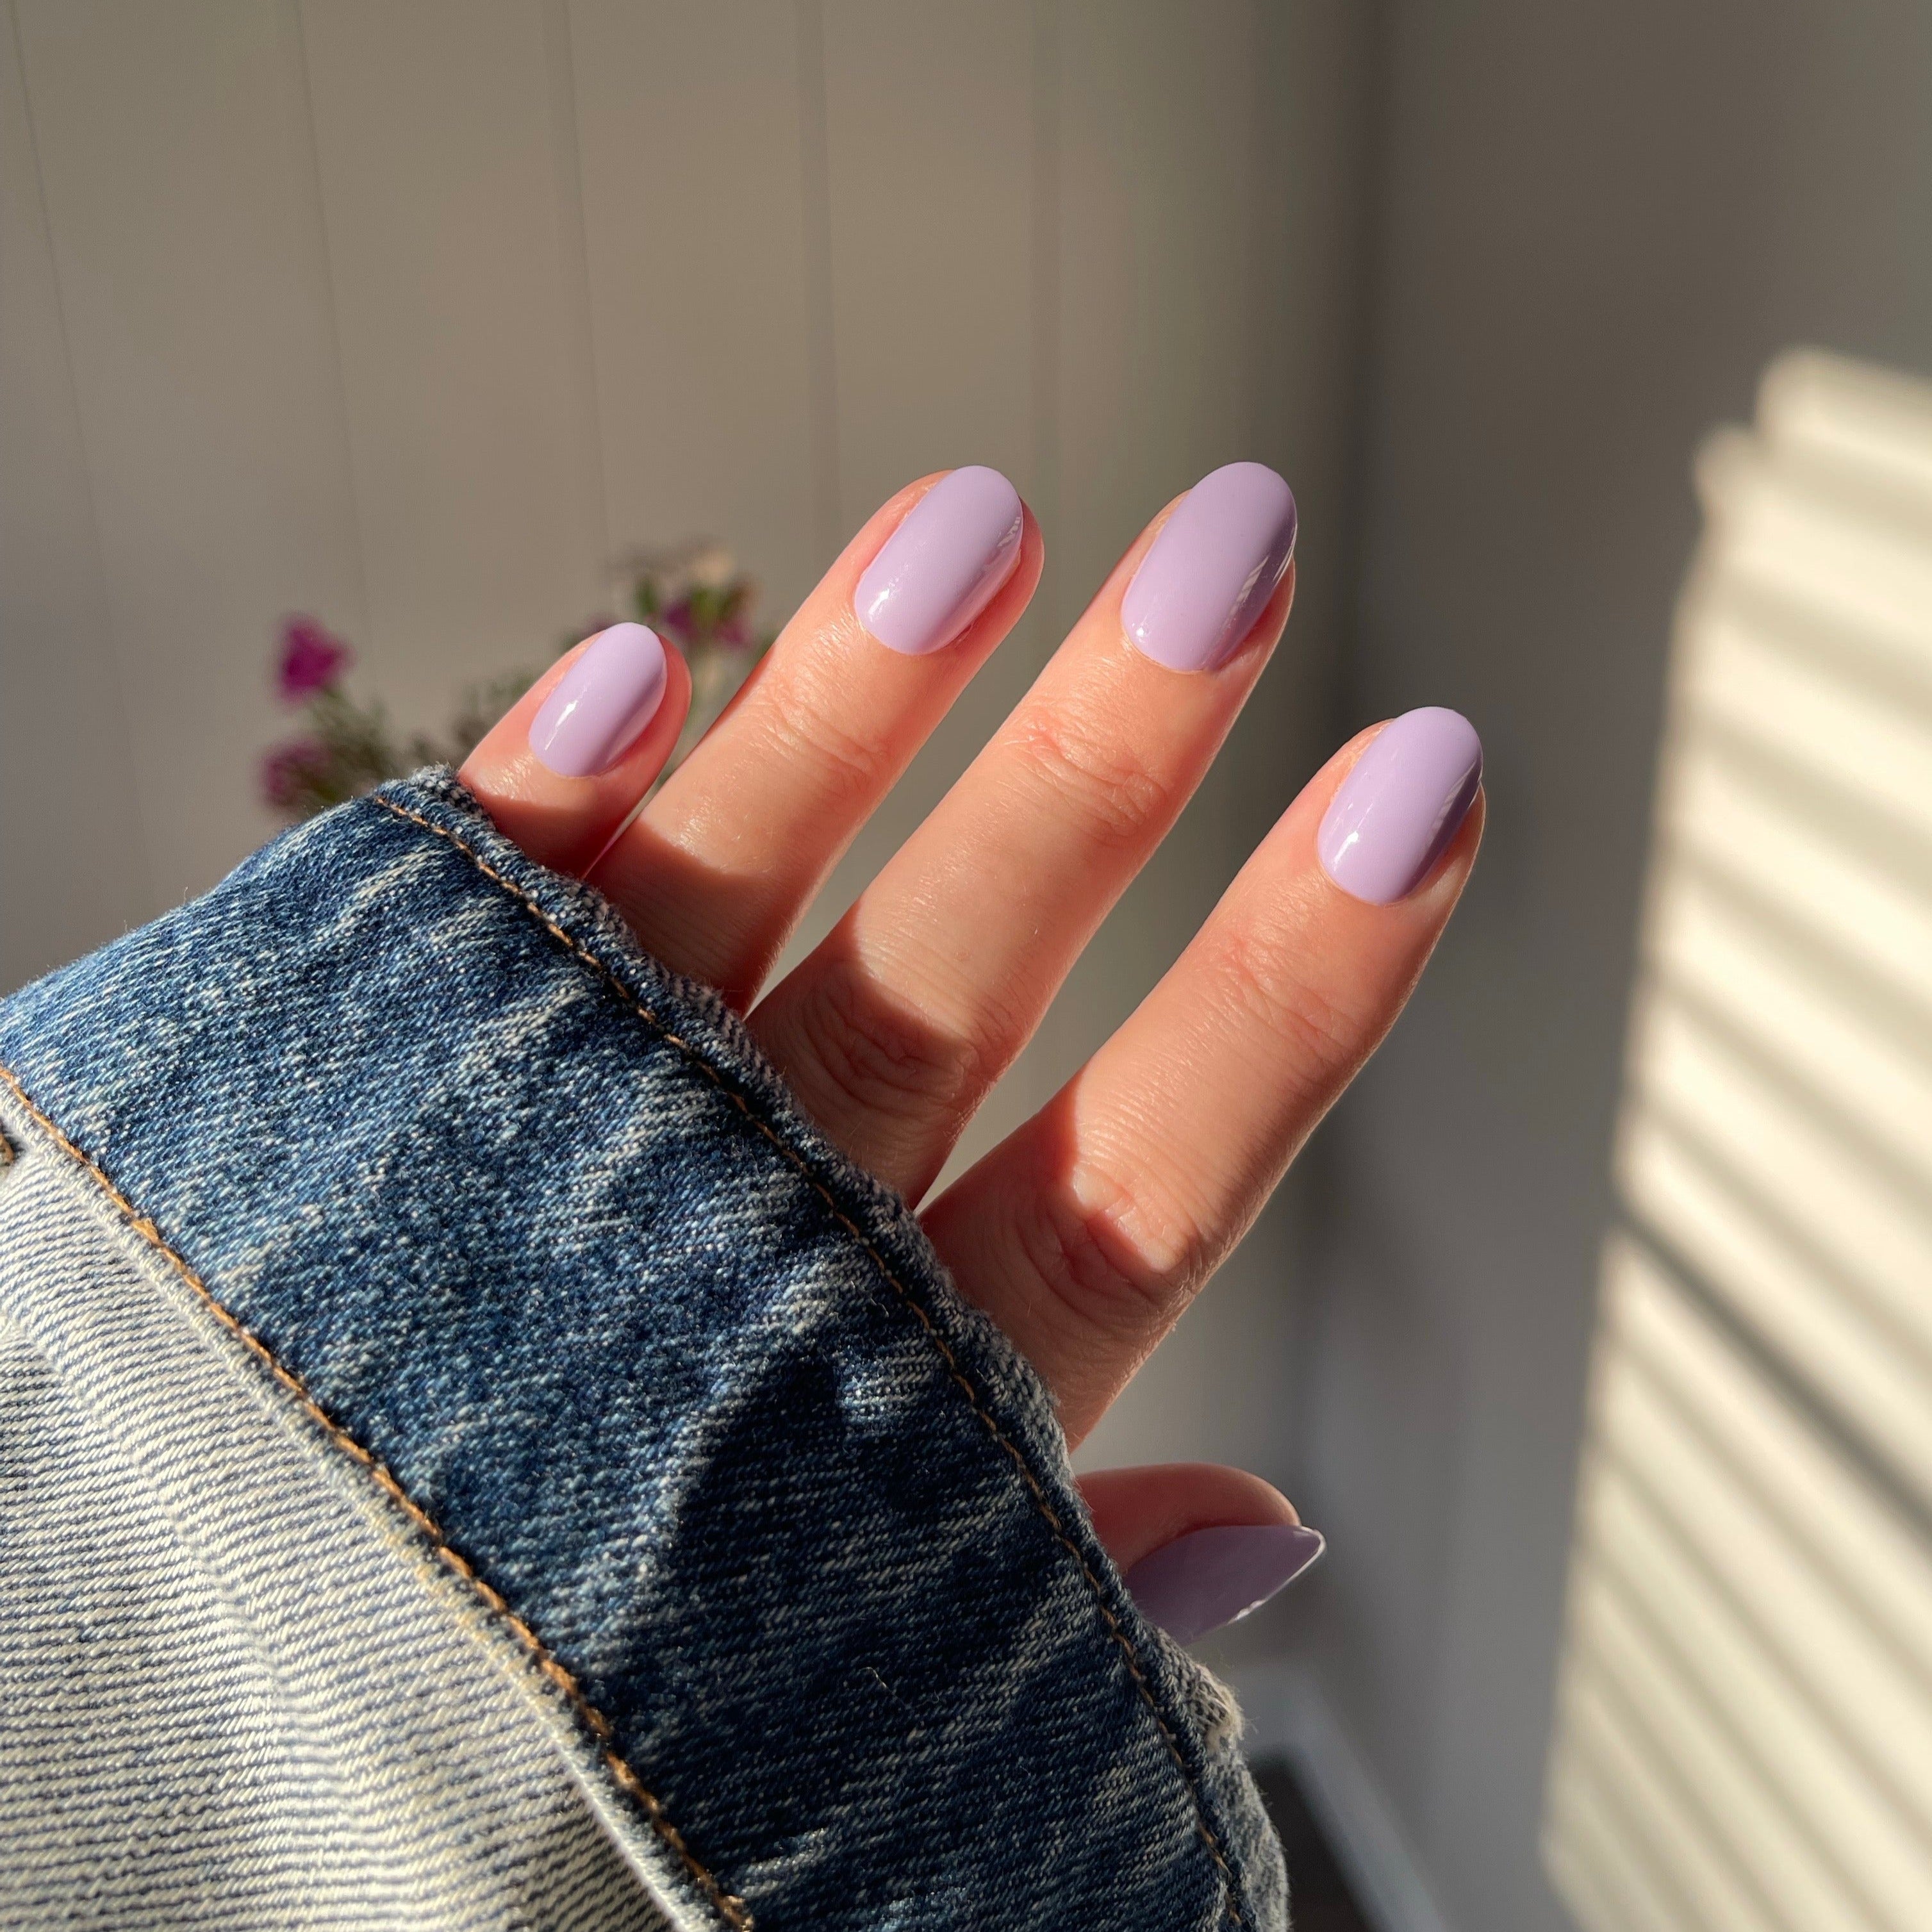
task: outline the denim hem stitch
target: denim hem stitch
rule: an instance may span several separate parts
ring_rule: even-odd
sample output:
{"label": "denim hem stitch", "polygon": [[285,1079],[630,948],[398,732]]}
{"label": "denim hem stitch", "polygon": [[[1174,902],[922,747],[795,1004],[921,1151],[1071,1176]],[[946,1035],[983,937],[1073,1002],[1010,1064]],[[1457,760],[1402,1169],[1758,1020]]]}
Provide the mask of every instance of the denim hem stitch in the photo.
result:
{"label": "denim hem stitch", "polygon": [[[742,1900],[727,1891],[694,1855],[656,1798],[614,1747],[610,1725],[530,1626],[446,1540],[436,1522],[410,1497],[387,1468],[332,1418],[266,1344],[226,1309],[148,1217],[118,1187],[99,1165],[40,1108],[11,1070],[0,1064],[0,1079],[65,1156],[88,1172],[140,1238],[154,1250],[202,1301],[218,1322],[263,1365],[331,1442],[363,1468],[426,1538],[436,1558],[476,1593],[528,1652],[538,1670],[560,1692],[596,1742],[604,1764],[619,1786],[643,1810],[654,1832],[674,1852],[697,1888],[736,1932],[753,1932],[754,1922]],[[0,1166],[10,1165],[14,1156],[10,1140],[0,1132]]]}
{"label": "denim hem stitch", "polygon": [[549,915],[521,887],[494,867],[458,834],[379,793],[371,796],[374,803],[451,844],[605,983],[664,1040],[678,1051],[730,1099],[752,1126],[798,1172],[862,1249],[901,1304],[914,1314],[978,1420],[1012,1461],[1051,1534],[1073,1558],[1184,1784],[1193,1805],[1196,1828],[1224,1881],[1226,1916],[1239,1927],[1247,1924],[1239,1904],[1238,1880],[1208,1821],[1198,1785],[1147,1679],[1132,1640],[1120,1625],[1084,1552],[1069,1534],[1022,1454],[982,1402],[976,1389],[930,1317],[862,1227],[843,1208],[808,1162],[700,1054],[666,1025],[602,959]]}
{"label": "denim hem stitch", "polygon": [[[0,1003],[0,1059],[232,1316],[392,1478],[543,1642],[706,1865],[761,1926],[1114,1927],[1286,1932],[1281,1846],[1201,1667],[1141,1617],[1081,1503],[1048,1390],[986,1315],[961,1296],[908,1205],[824,1137],[718,993],[652,959],[596,888],[531,861],[446,767],[422,771],[274,840],[204,896]],[[525,1644],[275,1380],[264,1381],[344,1488],[394,1512],[391,1544],[537,1700],[598,1817],[664,1901],[728,1928]],[[48,1144],[241,1369],[261,1366],[90,1178]]]}

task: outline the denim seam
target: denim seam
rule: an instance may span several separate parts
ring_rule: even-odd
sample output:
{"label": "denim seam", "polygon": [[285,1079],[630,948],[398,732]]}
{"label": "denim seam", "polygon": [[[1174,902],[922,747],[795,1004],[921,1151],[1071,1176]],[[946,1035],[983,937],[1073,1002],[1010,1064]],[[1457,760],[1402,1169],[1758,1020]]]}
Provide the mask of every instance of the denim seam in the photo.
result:
{"label": "denim seam", "polygon": [[[694,1856],[657,1798],[614,1748],[610,1720],[588,1700],[568,1670],[552,1654],[532,1628],[451,1544],[433,1518],[410,1496],[388,1468],[333,1418],[269,1347],[224,1306],[184,1257],[170,1244],[152,1218],[142,1214],[94,1160],[39,1107],[10,1069],[0,1064],[0,1080],[64,1154],[92,1176],[136,1233],[165,1259],[226,1330],[263,1364],[329,1440],[364,1468],[426,1538],[438,1560],[472,1590],[508,1628],[591,1733],[613,1778],[644,1812],[653,1831],[675,1853],[699,1890],[736,1932],[752,1932],[754,1922],[742,1898],[728,1892]],[[11,1144],[0,1133],[1,1165],[11,1163]]]}
{"label": "denim seam", "polygon": [[494,867],[460,836],[428,818],[377,794],[371,802],[441,838],[464,854],[484,876],[503,890],[570,952],[589,968],[667,1043],[676,1048],[712,1082],[798,1172],[872,1262],[884,1280],[916,1319],[977,1418],[1011,1460],[1051,1534],[1073,1558],[1188,1792],[1194,1810],[1196,1828],[1224,1881],[1226,1914],[1237,1926],[1246,1924],[1238,1902],[1238,1880],[1207,1818],[1199,1789],[1143,1672],[1135,1648],[1106,1601],[1104,1589],[1082,1550],[1070,1535],[1020,1450],[983,1403],[976,1389],[932,1319],[860,1226],[844,1208],[808,1163],[692,1045],[670,1029],[602,959],[556,921],[521,886]]}

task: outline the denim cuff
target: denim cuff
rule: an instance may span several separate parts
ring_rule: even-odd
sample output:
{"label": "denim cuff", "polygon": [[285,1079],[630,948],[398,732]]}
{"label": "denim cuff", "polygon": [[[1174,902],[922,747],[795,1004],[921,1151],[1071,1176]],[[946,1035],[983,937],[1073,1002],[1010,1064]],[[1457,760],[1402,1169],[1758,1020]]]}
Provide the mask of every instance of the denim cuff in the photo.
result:
{"label": "denim cuff", "polygon": [[657,1886],[682,1916],[742,1927],[1281,1928],[1287,1908],[1280,1857],[1213,1681],[1140,1616],[1091,1531],[1045,1390],[995,1327],[960,1298],[904,1204],[844,1160],[809,1122],[716,995],[663,969],[595,891],[536,866],[500,836],[450,773],[398,783],[278,838],[206,896],[0,1004],[0,1067],[75,1161],[248,1344],[245,1360],[308,1404],[330,1446],[390,1492],[440,1561],[532,1657],[635,1823]]}

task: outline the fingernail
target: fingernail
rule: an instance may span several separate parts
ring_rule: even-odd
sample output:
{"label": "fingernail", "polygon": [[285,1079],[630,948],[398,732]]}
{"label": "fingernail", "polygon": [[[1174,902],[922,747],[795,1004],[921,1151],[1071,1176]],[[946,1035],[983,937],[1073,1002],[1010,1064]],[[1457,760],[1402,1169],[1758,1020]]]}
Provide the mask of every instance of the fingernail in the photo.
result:
{"label": "fingernail", "polygon": [[1298,516],[1292,493],[1281,476],[1262,464],[1242,461],[1216,470],[1198,481],[1170,516],[1141,563],[1122,601],[1122,622],[1128,635],[1144,653],[1169,668],[1186,672],[1210,669],[1223,662],[1241,642],[1280,583],[1293,554]]}
{"label": "fingernail", "polygon": [[602,632],[580,655],[537,712],[529,732],[531,748],[540,762],[562,776],[583,777],[598,774],[613,766],[655,716],[664,692],[668,676],[664,647],[655,632],[638,623],[620,623]]}
{"label": "fingernail", "polygon": [[916,656],[935,651],[955,638],[980,614],[1010,577],[1019,556],[1024,526],[1022,500],[1010,482],[996,470],[970,465],[951,472],[932,487],[908,514],[860,579],[854,601],[860,622],[874,638],[897,652]]}
{"label": "fingernail", "polygon": [[1183,1645],[1244,1617],[1265,1602],[1312,1564],[1326,1547],[1322,1534],[1304,1526],[1222,1526],[1190,1532],[1152,1552],[1128,1570],[1124,1581],[1143,1613]]}
{"label": "fingernail", "polygon": [[1466,719],[1450,709],[1426,707],[1410,711],[1389,723],[1369,745],[1334,798],[1319,829],[1316,849],[1322,866],[1334,884],[1358,899],[1382,905],[1400,899],[1420,884],[1456,833],[1475,796],[1482,774],[1482,748],[1478,734]]}

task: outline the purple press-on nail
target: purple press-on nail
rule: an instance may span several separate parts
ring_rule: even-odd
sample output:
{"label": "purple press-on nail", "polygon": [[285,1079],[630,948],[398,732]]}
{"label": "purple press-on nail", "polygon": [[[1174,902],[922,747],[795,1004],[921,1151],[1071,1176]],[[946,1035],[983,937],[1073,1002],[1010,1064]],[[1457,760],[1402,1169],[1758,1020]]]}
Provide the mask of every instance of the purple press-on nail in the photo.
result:
{"label": "purple press-on nail", "polygon": [[1212,669],[1226,660],[1246,634],[1279,584],[1292,556],[1298,520],[1292,492],[1280,475],[1262,464],[1240,461],[1215,470],[1196,483],[1158,533],[1124,596],[1120,616],[1127,634],[1144,655],[1180,672]]}
{"label": "purple press-on nail", "polygon": [[668,677],[664,648],[655,632],[638,623],[620,623],[600,633],[578,658],[540,708],[531,724],[529,742],[538,760],[562,776],[592,776],[610,767],[643,731],[661,704]]}
{"label": "purple press-on nail", "polygon": [[1308,1568],[1323,1552],[1324,1540],[1319,1533],[1302,1526],[1217,1526],[1182,1535],[1144,1558],[1126,1573],[1124,1581],[1142,1612],[1182,1645],[1246,1616]]}
{"label": "purple press-on nail", "polygon": [[925,655],[952,641],[978,616],[1009,578],[1019,557],[1024,517],[1019,494],[1004,475],[988,467],[968,465],[944,476],[914,506],[862,575],[854,595],[855,609],[864,628],[879,641],[903,655]]}
{"label": "purple press-on nail", "polygon": [[1475,729],[1458,712],[1438,706],[1410,710],[1390,722],[1367,746],[1334,796],[1319,828],[1316,848],[1322,866],[1335,884],[1357,898],[1376,904],[1389,904],[1420,885],[1457,831],[1475,797],[1482,775],[1482,747]]}

